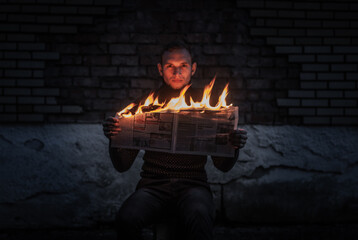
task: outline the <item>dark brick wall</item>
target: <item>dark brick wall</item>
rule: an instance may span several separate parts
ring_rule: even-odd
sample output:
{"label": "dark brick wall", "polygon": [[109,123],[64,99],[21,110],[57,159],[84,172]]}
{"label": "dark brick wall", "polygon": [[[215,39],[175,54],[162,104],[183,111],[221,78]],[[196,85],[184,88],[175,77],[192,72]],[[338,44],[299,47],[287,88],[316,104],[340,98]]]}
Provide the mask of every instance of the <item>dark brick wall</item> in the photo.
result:
{"label": "dark brick wall", "polygon": [[208,83],[216,73],[219,85],[229,81],[233,103],[240,106],[240,123],[331,125],[358,125],[358,30],[358,3],[354,1],[181,1],[89,0],[0,0],[0,122],[101,122],[106,115],[112,115],[139,96],[160,85],[156,65],[162,45],[177,37],[184,37],[193,48],[199,67],[194,79],[195,85],[200,87]]}

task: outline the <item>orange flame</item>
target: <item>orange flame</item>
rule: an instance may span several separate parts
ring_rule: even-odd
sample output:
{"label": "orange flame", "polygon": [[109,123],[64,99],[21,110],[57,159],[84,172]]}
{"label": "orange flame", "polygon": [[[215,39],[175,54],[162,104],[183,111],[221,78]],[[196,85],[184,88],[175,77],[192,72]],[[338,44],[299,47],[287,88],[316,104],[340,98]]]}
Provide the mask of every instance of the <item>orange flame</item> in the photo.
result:
{"label": "orange flame", "polygon": [[[218,110],[232,106],[233,104],[227,105],[226,100],[228,93],[228,83],[225,87],[220,96],[216,105],[211,107],[210,103],[210,99],[216,76],[207,86],[205,86],[201,102],[195,102],[190,96],[190,104],[188,105],[185,100],[185,94],[188,89],[190,85],[185,86],[181,91],[178,97],[170,99],[170,101],[166,103],[159,103],[158,97],[154,100],[154,93],[149,94],[144,103],[145,104],[139,103],[138,107],[135,113],[133,115],[130,110],[134,108],[137,104],[131,103],[125,108],[121,111],[116,114],[117,117],[130,117],[134,115],[146,112],[160,112],[173,111],[178,112],[181,110],[200,110],[202,111],[209,110],[213,111]],[[145,108],[150,109],[145,112]]]}

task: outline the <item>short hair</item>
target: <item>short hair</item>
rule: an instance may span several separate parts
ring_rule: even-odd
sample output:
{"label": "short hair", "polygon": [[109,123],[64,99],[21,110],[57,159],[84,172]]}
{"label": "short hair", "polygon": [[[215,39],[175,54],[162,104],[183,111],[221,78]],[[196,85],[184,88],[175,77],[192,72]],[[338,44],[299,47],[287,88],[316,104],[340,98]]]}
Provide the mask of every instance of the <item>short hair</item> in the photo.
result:
{"label": "short hair", "polygon": [[171,42],[166,45],[163,49],[161,53],[161,63],[163,59],[164,58],[162,58],[165,52],[171,52],[178,49],[184,49],[188,51],[190,55],[192,64],[193,62],[193,54],[189,46],[184,40],[178,39],[176,40]]}

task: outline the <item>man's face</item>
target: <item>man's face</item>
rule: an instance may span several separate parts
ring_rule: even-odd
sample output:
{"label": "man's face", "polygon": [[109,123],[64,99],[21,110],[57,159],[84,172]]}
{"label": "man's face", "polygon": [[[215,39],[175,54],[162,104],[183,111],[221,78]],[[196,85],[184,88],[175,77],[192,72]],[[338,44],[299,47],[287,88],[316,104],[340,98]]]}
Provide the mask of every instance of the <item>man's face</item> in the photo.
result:
{"label": "man's face", "polygon": [[166,84],[170,86],[174,89],[181,89],[190,82],[191,76],[195,74],[196,68],[196,63],[191,64],[191,57],[189,52],[185,49],[176,49],[170,52],[168,51],[164,52],[162,59],[162,66],[159,62],[157,66],[160,74],[163,78]]}

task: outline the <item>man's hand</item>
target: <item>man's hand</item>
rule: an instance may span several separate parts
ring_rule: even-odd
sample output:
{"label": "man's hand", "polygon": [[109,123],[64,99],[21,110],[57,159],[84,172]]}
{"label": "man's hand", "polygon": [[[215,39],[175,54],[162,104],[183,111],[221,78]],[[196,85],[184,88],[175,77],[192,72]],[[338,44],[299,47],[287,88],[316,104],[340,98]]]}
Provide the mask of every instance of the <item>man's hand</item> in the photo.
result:
{"label": "man's hand", "polygon": [[246,130],[242,129],[237,129],[239,130],[234,130],[230,132],[229,139],[230,143],[237,149],[238,148],[243,148],[245,146],[247,138],[247,134]]}
{"label": "man's hand", "polygon": [[108,117],[103,123],[103,127],[104,135],[108,138],[110,139],[110,137],[118,134],[121,130],[121,129],[119,125],[119,120],[116,118],[112,117]]}

